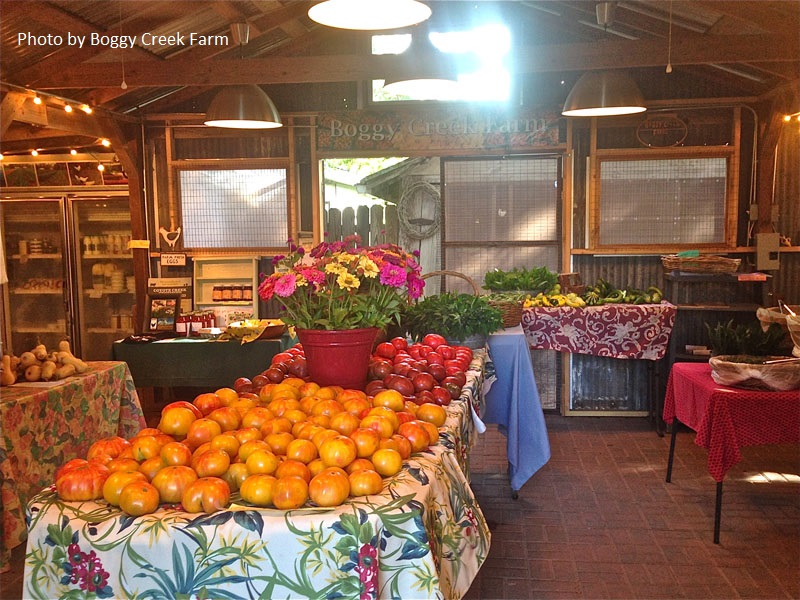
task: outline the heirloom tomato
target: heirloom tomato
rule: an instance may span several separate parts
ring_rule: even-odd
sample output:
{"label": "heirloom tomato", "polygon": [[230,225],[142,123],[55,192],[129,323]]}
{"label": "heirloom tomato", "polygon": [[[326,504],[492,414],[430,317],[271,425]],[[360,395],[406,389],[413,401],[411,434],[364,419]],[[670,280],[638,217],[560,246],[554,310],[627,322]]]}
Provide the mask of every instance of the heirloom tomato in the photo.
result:
{"label": "heirloom tomato", "polygon": [[419,407],[416,417],[420,420],[429,422],[438,427],[444,426],[447,416],[447,412],[443,407],[436,404],[427,403]]}
{"label": "heirloom tomato", "polygon": [[375,347],[374,354],[380,357],[392,359],[397,353],[397,349],[392,343],[388,342],[381,342]]}
{"label": "heirloom tomato", "polygon": [[166,407],[162,410],[160,419],[158,425],[158,429],[162,432],[173,436],[179,440],[185,438],[192,423],[198,419],[196,406],[194,411],[184,406],[173,406],[171,407]]}
{"label": "heirloom tomato", "polygon": [[282,461],[276,469],[274,475],[279,479],[291,476],[295,476],[300,477],[308,483],[312,477],[311,471],[306,464],[295,460],[288,459]]}
{"label": "heirloom tomato", "polygon": [[105,455],[112,459],[117,458],[124,449],[131,446],[130,441],[118,436],[114,436],[104,438],[94,442],[90,447],[87,453],[87,459],[90,460],[99,456]]}
{"label": "heirloom tomato", "polygon": [[151,483],[157,489],[161,502],[165,503],[174,504],[180,503],[182,498],[183,493],[188,485],[198,479],[197,473],[191,467],[185,466],[167,466],[157,472]]}
{"label": "heirloom tomato", "polygon": [[375,471],[370,469],[356,471],[349,474],[350,488],[350,495],[354,497],[371,495],[380,493],[382,491],[383,483],[381,475]]}
{"label": "heirloom tomato", "polygon": [[159,455],[165,466],[189,465],[192,458],[192,451],[187,445],[180,442],[170,442],[161,447]]}
{"label": "heirloom tomato", "polygon": [[398,433],[407,439],[411,445],[412,453],[421,451],[427,448],[430,443],[430,437],[428,433],[422,425],[415,421],[410,421],[399,426]]}
{"label": "heirloom tomato", "polygon": [[186,436],[186,443],[194,450],[205,442],[209,442],[213,437],[222,433],[222,428],[218,422],[207,417],[192,421]]}
{"label": "heirloom tomato", "polygon": [[130,483],[139,482],[148,482],[147,476],[139,470],[128,470],[126,471],[115,471],[110,474],[103,485],[103,498],[110,504],[114,506],[119,506],[119,500],[122,489]]}
{"label": "heirloom tomato", "polygon": [[221,407],[212,411],[205,417],[218,423],[222,432],[233,431],[239,428],[241,423],[241,416],[238,410],[231,405],[227,406]]}
{"label": "heirloom tomato", "polygon": [[391,448],[381,448],[374,453],[371,460],[377,473],[386,477],[394,475],[402,469],[403,459],[398,451]]}
{"label": "heirloom tomato", "polygon": [[192,403],[200,410],[203,416],[207,415],[214,410],[223,406],[224,404],[222,398],[213,392],[205,392],[207,393],[202,393],[195,397]]}
{"label": "heirloom tomato", "polygon": [[231,462],[229,454],[224,450],[210,448],[198,456],[192,458],[192,466],[200,478],[213,477],[220,477],[227,471],[230,466]]}
{"label": "heirloom tomato", "polygon": [[183,493],[181,503],[185,511],[191,513],[212,513],[223,509],[228,506],[230,499],[231,491],[227,482],[218,477],[201,477],[187,486]]}
{"label": "heirloom tomato", "polygon": [[119,506],[122,511],[131,516],[139,516],[155,512],[158,508],[160,501],[159,491],[151,483],[143,482],[132,482],[127,485],[121,490],[119,498]]}
{"label": "heirloom tomato", "polygon": [[398,336],[391,339],[390,342],[398,351],[403,350],[403,351],[408,348],[408,344],[407,339],[403,337]]}
{"label": "heirloom tomato", "polygon": [[326,465],[330,467],[338,467],[343,468],[357,458],[357,446],[353,439],[349,437],[341,435],[336,435],[323,442],[319,448],[319,456]]}
{"label": "heirloom tomato", "polygon": [[347,473],[340,468],[334,467],[330,467],[313,477],[309,483],[308,488],[308,494],[312,502],[319,506],[328,507],[339,506],[346,500],[350,493],[350,483]]}
{"label": "heirloom tomato", "polygon": [[254,474],[249,476],[241,482],[239,489],[240,496],[244,501],[256,506],[263,507],[268,507],[273,505],[273,499],[278,480],[271,475],[265,474]]}
{"label": "heirloom tomato", "polygon": [[175,407],[181,407],[186,408],[193,412],[197,418],[201,418],[203,415],[202,411],[196,406],[190,402],[181,400],[177,400],[169,403],[163,407],[161,414],[166,410]]}
{"label": "heirloom tomato", "polygon": [[435,349],[439,346],[447,343],[445,338],[441,334],[430,333],[425,335],[422,339],[422,344],[423,344],[432,348]]}
{"label": "heirloom tomato", "polygon": [[103,486],[110,473],[109,468],[97,461],[87,461],[83,459],[73,459],[64,465],[57,474],[56,483],[56,490],[59,498],[66,501],[83,501],[94,500],[102,497]]}
{"label": "heirloom tomato", "polygon": [[138,436],[132,439],[131,445],[132,457],[136,460],[140,462],[155,456],[159,456],[160,451],[164,444],[162,440],[158,437],[154,435],[147,435],[143,436]]}
{"label": "heirloom tomato", "polygon": [[308,499],[308,483],[302,477],[294,476],[289,476],[277,479],[272,500],[273,505],[278,509],[285,510],[296,509],[303,505]]}
{"label": "heirloom tomato", "polygon": [[249,475],[246,465],[243,463],[233,463],[222,477],[228,484],[231,491],[238,491],[242,483]]}

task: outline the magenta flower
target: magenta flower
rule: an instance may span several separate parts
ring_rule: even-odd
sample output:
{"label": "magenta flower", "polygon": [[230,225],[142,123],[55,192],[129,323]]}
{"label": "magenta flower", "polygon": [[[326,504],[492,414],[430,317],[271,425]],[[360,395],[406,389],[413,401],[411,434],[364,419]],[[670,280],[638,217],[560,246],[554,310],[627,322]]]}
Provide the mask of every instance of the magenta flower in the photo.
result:
{"label": "magenta flower", "polygon": [[357,574],[363,587],[360,596],[360,600],[374,600],[377,596],[378,561],[376,548],[368,544],[364,544],[359,551],[358,558],[358,563],[355,568]]}
{"label": "magenta flower", "polygon": [[395,265],[387,263],[381,268],[380,275],[380,281],[382,284],[391,286],[397,288],[402,287],[406,281],[406,274],[405,270]]}

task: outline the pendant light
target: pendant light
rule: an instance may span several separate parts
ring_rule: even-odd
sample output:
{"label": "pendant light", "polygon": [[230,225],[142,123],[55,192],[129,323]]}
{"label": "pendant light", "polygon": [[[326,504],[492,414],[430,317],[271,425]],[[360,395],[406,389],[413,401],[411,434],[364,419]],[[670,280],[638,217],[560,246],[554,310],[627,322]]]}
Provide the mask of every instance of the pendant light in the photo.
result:
{"label": "pendant light", "polygon": [[431,42],[428,32],[418,32],[412,35],[410,46],[400,55],[403,73],[412,73],[420,70],[419,56],[425,57],[424,68],[425,75],[387,78],[384,83],[383,89],[390,94],[409,97],[416,100],[437,99],[446,99],[454,96],[458,88],[458,83],[455,60],[435,47]]}
{"label": "pendant light", "polygon": [[[282,127],[282,122],[280,116],[274,104],[267,94],[257,85],[235,85],[223,87],[211,102],[206,113],[205,125],[215,127],[241,129],[264,129]],[[238,41],[240,49],[249,41],[249,25],[238,23],[231,26],[232,35],[234,42]]]}
{"label": "pendant light", "polygon": [[379,30],[392,29],[414,25],[426,20],[431,16],[431,9],[425,4],[417,0],[326,0],[311,7],[308,12],[308,16],[313,20],[321,24],[342,29],[359,30]]}
{"label": "pendant light", "polygon": [[568,95],[563,108],[562,115],[581,117],[625,115],[645,112],[644,99],[640,90],[633,80],[625,74],[617,71],[602,71],[600,72],[586,72],[578,80]]}

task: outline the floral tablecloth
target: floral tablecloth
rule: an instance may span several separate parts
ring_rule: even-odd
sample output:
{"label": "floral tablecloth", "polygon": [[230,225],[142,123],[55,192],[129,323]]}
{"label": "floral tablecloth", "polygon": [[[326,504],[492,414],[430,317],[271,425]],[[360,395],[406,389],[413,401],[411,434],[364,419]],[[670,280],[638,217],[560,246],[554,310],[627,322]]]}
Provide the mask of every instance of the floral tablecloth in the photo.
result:
{"label": "floral tablecloth", "polygon": [[523,310],[521,322],[531,348],[626,359],[658,360],[664,356],[667,350],[677,311],[675,306],[667,302],[656,304],[630,305],[626,304],[612,304],[579,308],[569,307],[531,307]]}
{"label": "floral tablecloth", "polygon": [[7,570],[10,550],[26,540],[24,512],[27,501],[53,481],[56,468],[68,460],[85,455],[93,441],[110,435],[132,436],[146,424],[132,378],[126,364],[121,362],[91,362],[88,373],[46,387],[20,384],[3,388],[0,392],[0,415],[2,419],[2,432],[0,436],[0,467],[2,474],[2,547],[0,551],[0,570]]}
{"label": "floral tablecloth", "polygon": [[483,350],[476,357],[463,396],[448,407],[448,420],[441,429],[440,443],[411,457],[397,476],[386,480],[382,494],[348,501],[340,507],[325,509],[310,507],[289,511],[253,508],[238,501],[238,493],[229,509],[209,515],[189,514],[169,506],[139,518],[129,517],[104,502],[60,503],[51,488],[42,492],[28,504],[29,532],[23,595],[32,598],[76,597],[229,598],[460,598],[465,594],[488,553],[491,535],[471,490],[465,468],[474,425],[471,411],[481,403]]}

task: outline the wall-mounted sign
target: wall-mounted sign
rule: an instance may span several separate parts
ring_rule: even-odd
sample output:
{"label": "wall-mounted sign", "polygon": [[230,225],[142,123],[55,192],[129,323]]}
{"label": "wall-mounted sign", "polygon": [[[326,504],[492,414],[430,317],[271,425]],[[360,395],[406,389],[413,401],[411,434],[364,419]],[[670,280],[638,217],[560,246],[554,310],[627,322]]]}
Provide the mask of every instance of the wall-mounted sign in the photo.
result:
{"label": "wall-mounted sign", "polygon": [[662,113],[649,116],[637,126],[637,137],[641,144],[648,147],[667,147],[679,145],[685,140],[688,132],[688,128],[686,124],[674,114],[666,114]]}
{"label": "wall-mounted sign", "polygon": [[160,262],[162,266],[186,266],[186,253],[164,253],[162,252],[160,256]]}
{"label": "wall-mounted sign", "polygon": [[463,150],[500,150],[507,151],[557,147],[565,144],[565,121],[557,111],[551,109],[535,112],[472,109],[465,107],[456,111],[438,109],[410,112],[398,110],[380,110],[346,111],[320,114],[317,123],[317,150],[323,152],[356,152],[369,151],[451,153]]}

